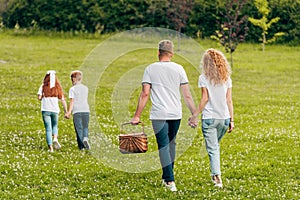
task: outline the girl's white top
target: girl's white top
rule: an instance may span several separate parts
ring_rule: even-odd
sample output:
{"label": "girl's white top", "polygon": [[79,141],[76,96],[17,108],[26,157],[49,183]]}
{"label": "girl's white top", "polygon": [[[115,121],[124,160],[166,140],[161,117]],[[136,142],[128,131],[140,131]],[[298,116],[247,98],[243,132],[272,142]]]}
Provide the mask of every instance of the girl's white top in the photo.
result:
{"label": "girl's white top", "polygon": [[44,97],[43,94],[43,84],[42,84],[39,89],[37,94],[43,96],[41,102],[41,111],[47,111],[52,112],[59,113],[60,111],[58,103],[58,97]]}

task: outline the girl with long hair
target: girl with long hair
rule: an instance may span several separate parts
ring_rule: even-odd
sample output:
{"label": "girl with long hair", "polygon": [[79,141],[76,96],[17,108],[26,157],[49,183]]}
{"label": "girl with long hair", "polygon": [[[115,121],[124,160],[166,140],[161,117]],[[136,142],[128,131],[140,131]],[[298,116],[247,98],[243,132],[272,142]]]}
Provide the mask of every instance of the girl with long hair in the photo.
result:
{"label": "girl with long hair", "polygon": [[38,98],[41,102],[41,106],[42,116],[46,133],[46,141],[48,145],[49,152],[53,152],[55,148],[56,149],[62,148],[58,141],[58,116],[60,111],[58,101],[61,100],[65,114],[67,111],[67,106],[63,92],[60,84],[57,78],[55,71],[51,70],[46,72],[43,82],[38,91]]}

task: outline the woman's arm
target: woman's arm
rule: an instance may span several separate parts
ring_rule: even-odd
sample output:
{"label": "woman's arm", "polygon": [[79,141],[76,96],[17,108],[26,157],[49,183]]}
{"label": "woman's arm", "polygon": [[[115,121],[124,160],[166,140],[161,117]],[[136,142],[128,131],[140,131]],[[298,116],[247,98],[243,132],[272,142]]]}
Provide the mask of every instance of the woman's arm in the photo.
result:
{"label": "woman's arm", "polygon": [[197,126],[198,122],[198,116],[203,110],[209,99],[209,96],[207,88],[203,87],[201,88],[202,94],[201,99],[199,104],[192,116],[189,119],[189,125],[193,126]]}
{"label": "woman's arm", "polygon": [[229,109],[230,117],[230,123],[228,132],[232,132],[232,131],[234,128],[234,114],[233,109],[232,94],[232,88],[228,88],[226,95],[226,99],[228,108]]}

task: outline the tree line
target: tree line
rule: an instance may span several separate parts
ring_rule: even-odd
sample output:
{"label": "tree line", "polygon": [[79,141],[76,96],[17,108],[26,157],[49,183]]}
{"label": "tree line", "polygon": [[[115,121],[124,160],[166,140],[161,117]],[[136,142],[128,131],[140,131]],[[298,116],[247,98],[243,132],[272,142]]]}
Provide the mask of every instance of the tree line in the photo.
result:
{"label": "tree line", "polygon": [[[228,20],[224,14],[228,8],[225,7],[231,2],[239,0],[0,0],[0,28],[15,28],[16,26],[22,28],[55,31],[77,31],[91,33],[106,33],[122,31],[142,27],[162,27],[177,30],[192,37],[206,38],[216,34],[216,30],[220,30],[220,25]],[[279,32],[284,33],[277,41],[284,43],[300,44],[300,0],[268,0],[270,11],[268,15],[270,19],[275,18],[279,18],[278,22],[273,26],[268,29],[268,35],[274,35]],[[248,0],[241,10],[239,10],[241,16],[248,18],[258,19],[263,16],[257,9],[254,3],[255,0]],[[260,27],[254,25],[248,21],[247,26],[248,32],[246,37],[246,41],[258,42],[262,35]]]}

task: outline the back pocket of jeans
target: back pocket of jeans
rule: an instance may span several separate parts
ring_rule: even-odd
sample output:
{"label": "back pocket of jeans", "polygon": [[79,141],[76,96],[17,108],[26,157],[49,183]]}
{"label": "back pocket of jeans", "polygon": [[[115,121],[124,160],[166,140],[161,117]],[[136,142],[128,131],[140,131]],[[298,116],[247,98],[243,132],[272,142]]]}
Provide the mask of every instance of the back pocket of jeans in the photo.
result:
{"label": "back pocket of jeans", "polygon": [[230,120],[231,119],[225,119],[224,125],[227,126],[229,126]]}
{"label": "back pocket of jeans", "polygon": [[202,123],[208,126],[212,125],[214,123],[214,119],[203,119]]}

